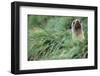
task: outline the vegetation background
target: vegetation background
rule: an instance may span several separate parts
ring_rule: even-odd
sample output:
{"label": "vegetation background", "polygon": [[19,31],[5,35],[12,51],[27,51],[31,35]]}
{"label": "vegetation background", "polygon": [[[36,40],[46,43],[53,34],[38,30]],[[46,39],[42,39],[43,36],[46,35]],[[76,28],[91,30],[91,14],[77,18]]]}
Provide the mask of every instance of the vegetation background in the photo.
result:
{"label": "vegetation background", "polygon": [[[28,59],[29,61],[34,60],[44,60],[61,59],[74,59],[87,58],[88,56],[88,24],[87,26],[88,19],[87,17],[83,17],[69,16],[49,16],[39,15],[41,16],[37,15],[28,15]],[[71,26],[71,24],[74,19],[80,19],[83,25],[84,34],[85,36],[85,40],[83,42],[77,41],[73,41],[72,39],[71,30],[70,32]]]}

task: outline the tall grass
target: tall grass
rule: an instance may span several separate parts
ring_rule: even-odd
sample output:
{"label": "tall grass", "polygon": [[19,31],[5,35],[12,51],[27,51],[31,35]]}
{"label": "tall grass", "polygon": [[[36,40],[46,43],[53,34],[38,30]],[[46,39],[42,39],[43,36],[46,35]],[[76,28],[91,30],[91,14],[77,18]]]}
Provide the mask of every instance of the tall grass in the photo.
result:
{"label": "tall grass", "polygon": [[[88,56],[88,43],[87,36],[88,38],[87,30],[88,32],[87,27],[87,17],[75,17],[67,16],[69,17],[65,16],[67,17],[59,16],[43,16],[29,15],[28,18],[28,58],[29,62],[31,60],[43,60],[60,59],[74,59],[87,58]],[[83,25],[84,32],[85,36],[85,40],[83,42],[77,41],[73,41],[72,38],[71,32],[70,30],[72,21],[77,18],[78,18],[82,21]]]}

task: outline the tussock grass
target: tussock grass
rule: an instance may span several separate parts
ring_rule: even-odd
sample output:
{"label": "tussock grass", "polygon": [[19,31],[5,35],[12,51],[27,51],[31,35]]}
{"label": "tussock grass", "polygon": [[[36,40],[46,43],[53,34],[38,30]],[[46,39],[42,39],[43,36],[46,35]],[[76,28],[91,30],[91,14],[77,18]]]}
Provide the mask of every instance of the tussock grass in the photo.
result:
{"label": "tussock grass", "polygon": [[[31,60],[43,60],[60,59],[74,59],[87,58],[88,56],[88,48],[87,31],[87,17],[73,17],[69,16],[71,17],[54,16],[34,16],[30,15],[29,17],[28,15],[28,58],[29,62]],[[83,42],[77,41],[73,41],[72,39],[72,35],[70,30],[71,24],[71,22],[75,19],[77,18],[81,19],[82,23],[83,21],[83,25],[85,36],[85,40]]]}

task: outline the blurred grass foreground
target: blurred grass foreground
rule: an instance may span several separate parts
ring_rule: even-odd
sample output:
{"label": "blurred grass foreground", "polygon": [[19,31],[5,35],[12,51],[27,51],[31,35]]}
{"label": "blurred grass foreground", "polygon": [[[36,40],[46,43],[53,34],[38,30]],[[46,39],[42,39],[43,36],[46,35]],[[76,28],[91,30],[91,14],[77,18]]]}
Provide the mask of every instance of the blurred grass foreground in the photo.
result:
{"label": "blurred grass foreground", "polygon": [[[82,17],[66,16],[44,16],[40,15],[42,16],[36,15],[28,15],[28,61],[39,60],[52,60],[57,59],[55,60],[60,59],[76,59],[87,58],[88,56],[88,32],[87,17]],[[70,31],[71,27],[71,24],[74,19],[78,19],[76,18],[80,19],[83,25],[83,29],[85,37],[85,40],[83,42],[77,41],[73,41],[72,38],[71,29]]]}

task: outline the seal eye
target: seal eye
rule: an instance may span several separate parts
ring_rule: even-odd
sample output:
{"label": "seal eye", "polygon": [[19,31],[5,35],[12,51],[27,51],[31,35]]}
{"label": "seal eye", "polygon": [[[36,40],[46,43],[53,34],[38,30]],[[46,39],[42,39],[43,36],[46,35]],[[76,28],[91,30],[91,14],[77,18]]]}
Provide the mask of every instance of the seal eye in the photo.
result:
{"label": "seal eye", "polygon": [[73,22],[73,26],[75,23],[76,22]]}

